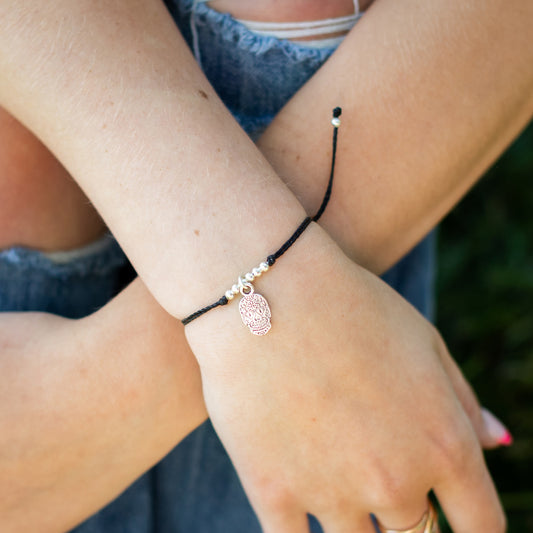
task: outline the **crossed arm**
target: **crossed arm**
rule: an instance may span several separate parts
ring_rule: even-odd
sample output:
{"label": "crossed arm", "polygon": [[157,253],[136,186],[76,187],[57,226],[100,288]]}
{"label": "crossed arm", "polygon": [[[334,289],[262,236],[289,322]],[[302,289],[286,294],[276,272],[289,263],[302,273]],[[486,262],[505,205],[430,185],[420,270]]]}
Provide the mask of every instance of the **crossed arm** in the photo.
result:
{"label": "crossed arm", "polygon": [[[123,244],[150,289],[169,312],[180,317],[222,292],[230,279],[282,242],[304,212],[230,119],[196,68],[163,10],[156,4],[109,8],[56,2],[41,10],[51,30],[25,39],[36,24],[29,7],[4,5],[2,17],[10,22],[0,41],[2,69],[8,73],[0,88],[1,102],[43,138],[78,179]],[[322,126],[333,106],[339,103],[345,108],[335,194],[323,225],[349,257],[377,272],[392,263],[444,214],[528,120],[531,113],[531,62],[526,45],[529,7],[520,4],[499,13],[497,3],[463,6],[462,17],[445,12],[439,2],[411,8],[378,1],[332,58],[279,115],[258,145],[307,210],[311,210],[319,199],[328,157],[320,148],[328,145],[329,129]],[[95,331],[112,331],[117,319],[132,303],[151,311],[152,323],[143,331],[149,350],[128,349],[126,329],[116,331],[112,344],[136,368],[166,381],[164,391],[177,390],[170,405],[157,395],[152,383],[140,388],[145,405],[161,415],[151,418],[149,408],[122,429],[134,431],[139,423],[154,428],[154,439],[125,454],[123,468],[109,483],[109,496],[156,460],[204,416],[197,372],[181,328],[159,307],[139,280],[105,310],[73,326],[83,340],[96,338]],[[294,257],[303,257],[329,246],[327,238],[315,229]],[[102,442],[100,458],[118,436],[97,426],[96,432],[109,436]],[[132,390],[138,386],[120,388],[119,402],[128,412]],[[381,291],[359,270],[350,282]],[[443,355],[442,362],[457,389],[462,387],[451,362]],[[207,383],[222,379],[200,355]],[[289,258],[281,279],[293,278],[295,265]],[[248,367],[226,353],[222,356],[238,371]],[[102,363],[111,376],[122,375],[106,358]],[[206,155],[204,133],[210,131],[214,146]],[[43,63],[39,56],[51,42],[57,45]],[[206,349],[197,342],[198,350],[212,357],[217,340]],[[215,319],[235,327],[225,310]],[[253,352],[240,338],[229,346]],[[356,294],[371,305],[370,289]],[[201,277],[196,272],[211,271],[215,264],[217,276]],[[199,175],[210,175],[209,184],[190,178]],[[352,317],[368,329],[368,316]],[[318,271],[337,268],[326,259]],[[85,340],[91,354],[103,349]],[[197,88],[207,92],[210,101],[197,97]],[[492,70],[504,69],[508,76],[493,77]],[[83,514],[103,503],[90,501]],[[238,195],[239,209],[226,209]],[[182,417],[177,427],[171,423],[178,411]],[[197,406],[183,417],[188,401]],[[302,272],[302,279],[312,279],[315,273]],[[417,366],[417,357],[404,364]],[[108,48],[117,51],[108,60]],[[158,354],[147,361],[146,352]],[[44,490],[36,498],[48,498]],[[279,209],[272,218],[272,205]],[[70,35],[71,26],[80,34]],[[156,43],[150,36],[162,36]]]}

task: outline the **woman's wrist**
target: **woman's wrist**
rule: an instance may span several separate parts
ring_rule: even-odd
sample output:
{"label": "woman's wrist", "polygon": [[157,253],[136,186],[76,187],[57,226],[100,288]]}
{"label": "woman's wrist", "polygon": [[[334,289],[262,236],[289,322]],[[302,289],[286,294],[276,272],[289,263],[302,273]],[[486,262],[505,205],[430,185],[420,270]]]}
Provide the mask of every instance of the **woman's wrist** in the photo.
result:
{"label": "woman's wrist", "polygon": [[[334,242],[318,224],[312,223],[293,245],[269,270],[254,281],[254,291],[267,299],[271,312],[271,330],[263,337],[257,338],[242,321],[239,309],[240,294],[224,306],[212,310],[186,326],[185,333],[201,366],[210,365],[225,350],[218,352],[217,347],[222,343],[236,348],[231,352],[238,358],[247,356],[241,348],[248,346],[264,346],[266,350],[273,350],[286,345],[288,332],[297,333],[299,320],[305,320],[306,313],[313,313],[313,306],[329,305],[327,291],[330,283],[335,283],[335,278],[346,270],[346,263],[355,266],[342,252]],[[211,357],[216,353],[217,357]]]}
{"label": "woman's wrist", "polygon": [[[115,392],[115,400],[119,409],[146,414],[146,421],[161,417],[161,434],[171,447],[198,425],[205,420],[206,415],[197,363],[183,335],[183,326],[163,309],[148,291],[142,281],[138,277],[113,300],[94,314],[80,320],[76,326],[91,348],[91,356],[96,364],[105,366],[109,381],[117,381],[112,388]],[[114,357],[109,357],[111,351]]]}

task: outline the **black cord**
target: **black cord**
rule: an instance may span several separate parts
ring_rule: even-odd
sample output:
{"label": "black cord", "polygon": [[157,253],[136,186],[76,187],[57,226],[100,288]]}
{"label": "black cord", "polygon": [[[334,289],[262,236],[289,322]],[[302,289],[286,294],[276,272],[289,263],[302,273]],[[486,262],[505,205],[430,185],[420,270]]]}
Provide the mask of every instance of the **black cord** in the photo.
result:
{"label": "black cord", "polygon": [[276,260],[288,250],[300,236],[303,232],[309,225],[312,221],[311,217],[306,217],[293,234],[282,246],[279,250],[272,254],[268,256],[266,262],[269,266],[273,266]]}
{"label": "black cord", "polygon": [[[331,195],[333,182],[334,172],[336,157],[337,141],[338,129],[338,125],[334,125],[332,145],[332,154],[330,175],[327,188],[321,205],[313,218],[315,222],[319,220],[326,208],[329,202]],[[342,112],[341,107],[336,107],[333,111],[333,115],[334,119],[338,119]]]}
{"label": "black cord", "polygon": [[[333,124],[334,128],[333,133],[331,166],[330,175],[327,188],[322,202],[316,214],[312,218],[307,216],[287,241],[274,253],[267,257],[266,262],[270,267],[273,266],[277,259],[283,255],[294,243],[302,234],[312,221],[318,221],[327,207],[331,196],[336,156],[338,127],[340,123],[338,119],[342,112],[341,107],[336,107],[333,111]],[[218,301],[195,312],[182,320],[182,325],[187,325],[192,321],[216,307],[226,305],[229,301],[226,296],[222,296]]]}
{"label": "black cord", "polygon": [[182,325],[186,325],[195,319],[213,309],[219,306],[227,305],[228,301],[225,295],[216,302],[197,311],[182,320]]}

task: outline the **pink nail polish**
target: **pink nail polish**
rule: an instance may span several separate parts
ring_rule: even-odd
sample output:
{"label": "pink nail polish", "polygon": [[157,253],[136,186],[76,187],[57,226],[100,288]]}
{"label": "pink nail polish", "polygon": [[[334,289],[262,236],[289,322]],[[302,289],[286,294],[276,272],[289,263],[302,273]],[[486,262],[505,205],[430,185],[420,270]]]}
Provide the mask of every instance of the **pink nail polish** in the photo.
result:
{"label": "pink nail polish", "polygon": [[508,446],[512,445],[513,441],[513,438],[509,431],[507,431],[503,437],[499,440],[499,444],[504,446]]}

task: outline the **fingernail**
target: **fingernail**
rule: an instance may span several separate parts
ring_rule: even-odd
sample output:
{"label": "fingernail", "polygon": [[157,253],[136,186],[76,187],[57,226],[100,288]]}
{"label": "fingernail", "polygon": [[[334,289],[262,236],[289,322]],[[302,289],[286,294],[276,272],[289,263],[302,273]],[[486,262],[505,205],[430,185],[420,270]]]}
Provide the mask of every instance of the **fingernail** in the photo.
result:
{"label": "fingernail", "polygon": [[491,438],[500,445],[505,446],[510,446],[513,442],[513,438],[509,431],[502,423],[499,419],[494,416],[491,412],[484,408],[481,409],[481,410],[487,431]]}
{"label": "fingernail", "polygon": [[509,431],[508,430],[504,436],[503,436],[499,442],[499,444],[503,445],[504,446],[508,446],[512,445],[513,441],[513,438]]}

